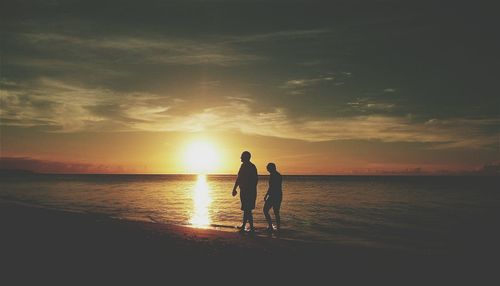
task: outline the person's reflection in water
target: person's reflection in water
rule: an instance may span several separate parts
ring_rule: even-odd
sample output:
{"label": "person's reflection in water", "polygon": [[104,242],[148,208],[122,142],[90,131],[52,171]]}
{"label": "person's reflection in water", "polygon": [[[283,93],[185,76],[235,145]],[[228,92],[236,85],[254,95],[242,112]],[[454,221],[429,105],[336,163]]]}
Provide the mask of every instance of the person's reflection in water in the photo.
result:
{"label": "person's reflection in water", "polygon": [[253,216],[252,211],[255,207],[256,198],[257,194],[257,187],[258,177],[257,170],[254,164],[250,162],[251,155],[249,151],[244,151],[241,155],[241,164],[235,184],[233,188],[232,195],[236,196],[237,192],[236,190],[239,185],[240,193],[241,209],[244,213],[243,214],[243,222],[240,231],[244,233],[247,222],[249,222],[250,226],[250,231],[254,233]]}
{"label": "person's reflection in water", "polygon": [[263,210],[265,216],[268,223],[267,231],[270,232],[273,230],[272,221],[271,217],[269,213],[270,208],[272,208],[275,215],[276,223],[276,228],[279,232],[280,228],[280,208],[282,200],[282,178],[281,174],[277,171],[275,163],[270,163],[267,165],[267,169],[270,174],[269,179],[269,187],[264,199],[265,202]]}

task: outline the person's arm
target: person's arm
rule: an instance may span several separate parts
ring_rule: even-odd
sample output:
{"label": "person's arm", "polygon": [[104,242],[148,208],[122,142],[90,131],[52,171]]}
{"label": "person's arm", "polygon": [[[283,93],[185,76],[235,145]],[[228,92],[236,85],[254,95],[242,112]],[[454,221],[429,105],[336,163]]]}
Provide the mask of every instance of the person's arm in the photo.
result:
{"label": "person's arm", "polygon": [[264,202],[265,200],[266,202],[269,197],[269,190],[268,190],[264,198]]}
{"label": "person's arm", "polygon": [[272,177],[271,177],[272,175],[269,177],[268,190],[264,198],[264,202],[265,200],[266,202],[269,197],[272,185]]}
{"label": "person's arm", "polygon": [[258,184],[258,173],[256,168],[254,165],[254,184],[256,188]]}
{"label": "person's arm", "polygon": [[236,196],[237,194],[237,190],[236,190],[239,185],[239,175],[236,179],[232,192],[232,196]]}
{"label": "person's arm", "polygon": [[240,182],[239,182],[241,171],[242,166],[240,166],[240,168],[238,172],[237,178],[236,178],[234,186],[232,191],[232,195],[233,197],[237,195],[237,191],[236,190],[239,185]]}

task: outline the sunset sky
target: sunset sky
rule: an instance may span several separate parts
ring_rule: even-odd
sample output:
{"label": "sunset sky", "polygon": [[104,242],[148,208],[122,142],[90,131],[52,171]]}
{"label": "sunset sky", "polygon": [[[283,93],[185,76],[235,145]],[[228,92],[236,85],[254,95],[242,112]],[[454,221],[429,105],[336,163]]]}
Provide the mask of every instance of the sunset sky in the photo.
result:
{"label": "sunset sky", "polygon": [[500,97],[498,93],[499,44],[495,9],[434,1],[183,1],[1,1],[0,86],[1,90],[0,137],[0,168],[29,169],[45,172],[162,173],[188,173],[193,171],[186,163],[186,153],[193,142],[209,144],[219,159],[210,173],[237,173],[240,152],[249,149],[260,173],[265,173],[265,164],[272,161],[285,174],[333,174],[457,172],[479,170],[500,160]]}

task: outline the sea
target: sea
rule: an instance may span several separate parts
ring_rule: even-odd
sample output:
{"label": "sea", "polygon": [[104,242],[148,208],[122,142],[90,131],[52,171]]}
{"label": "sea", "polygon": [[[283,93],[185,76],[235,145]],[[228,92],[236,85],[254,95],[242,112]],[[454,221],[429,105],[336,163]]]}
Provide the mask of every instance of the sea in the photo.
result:
{"label": "sea", "polygon": [[[281,208],[282,230],[272,238],[343,244],[424,252],[444,251],[449,246],[470,247],[479,241],[496,243],[500,214],[500,176],[289,176],[285,175],[283,183],[283,202]],[[230,194],[236,177],[229,175],[180,175],[34,174],[11,174],[0,176],[0,200],[74,212],[98,214],[118,219],[173,224],[202,228],[211,228],[223,231],[236,231],[236,226],[241,224],[242,213],[240,209],[239,196],[234,197]],[[258,235],[267,227],[262,210],[269,177],[259,176],[258,195],[254,218]]]}

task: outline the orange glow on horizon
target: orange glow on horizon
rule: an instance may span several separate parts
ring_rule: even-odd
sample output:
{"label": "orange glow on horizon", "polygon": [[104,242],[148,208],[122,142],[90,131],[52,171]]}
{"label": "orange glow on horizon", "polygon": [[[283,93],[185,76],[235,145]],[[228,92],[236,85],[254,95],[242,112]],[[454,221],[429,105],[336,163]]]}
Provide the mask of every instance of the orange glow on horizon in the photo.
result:
{"label": "orange glow on horizon", "polygon": [[[362,174],[441,173],[445,172],[460,173],[481,170],[482,164],[474,161],[460,162],[465,158],[458,158],[455,152],[429,149],[425,149],[426,156],[393,143],[397,151],[384,145],[374,146],[364,142],[330,142],[314,143],[261,136],[255,136],[233,132],[174,132],[154,133],[150,132],[122,133],[87,133],[77,134],[55,133],[30,133],[17,137],[12,134],[2,137],[2,165],[4,169],[30,170],[42,173],[99,173],[120,174],[125,173],[148,174],[236,174],[240,165],[240,156],[243,149],[252,152],[252,161],[257,167],[259,174],[267,174],[265,167],[268,162],[274,162],[282,174]],[[202,151],[208,149],[207,162],[198,160],[205,155]],[[201,157],[195,156],[198,152],[202,153]]]}

